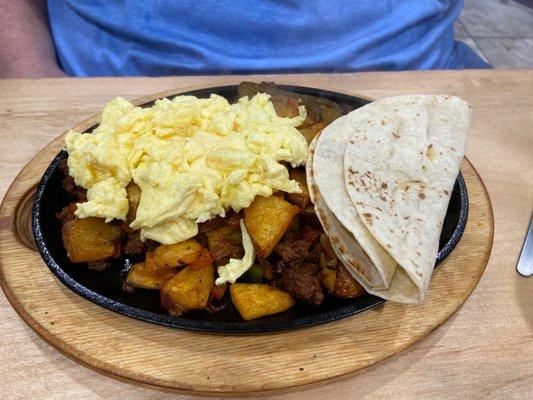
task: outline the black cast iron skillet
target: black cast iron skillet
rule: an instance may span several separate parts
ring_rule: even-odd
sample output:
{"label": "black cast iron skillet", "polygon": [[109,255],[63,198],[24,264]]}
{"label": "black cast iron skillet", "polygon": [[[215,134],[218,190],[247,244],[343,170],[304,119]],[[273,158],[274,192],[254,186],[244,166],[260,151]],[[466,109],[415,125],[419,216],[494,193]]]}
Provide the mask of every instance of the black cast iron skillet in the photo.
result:
{"label": "black cast iron skillet", "polygon": [[[356,314],[383,303],[383,299],[370,295],[354,299],[344,299],[327,297],[320,307],[306,305],[299,302],[291,309],[281,314],[270,316],[247,322],[243,321],[230,301],[225,310],[211,315],[204,311],[191,312],[180,317],[170,316],[160,305],[159,291],[137,290],[132,295],[121,291],[123,278],[134,260],[124,257],[115,260],[112,267],[103,272],[89,270],[84,264],[72,264],[68,259],[61,238],[61,227],[55,215],[57,211],[72,201],[65,193],[61,184],[63,176],[58,164],[68,155],[62,150],[48,167],[37,190],[33,208],[32,223],[34,234],[38,248],[46,264],[62,283],[75,292],[88,300],[121,314],[161,325],[189,330],[223,334],[242,334],[276,332],[308,327]],[[436,266],[440,264],[453,250],[463,234],[468,216],[468,194],[463,178],[460,173],[456,180],[443,226]],[[358,108],[369,102],[369,100],[334,92],[306,87],[290,86],[279,86],[283,90],[327,98],[341,104],[347,110]],[[237,85],[201,89],[179,94],[207,97],[214,92],[231,101],[237,100]],[[142,105],[151,106],[153,101]],[[92,131],[95,126],[86,131]]]}

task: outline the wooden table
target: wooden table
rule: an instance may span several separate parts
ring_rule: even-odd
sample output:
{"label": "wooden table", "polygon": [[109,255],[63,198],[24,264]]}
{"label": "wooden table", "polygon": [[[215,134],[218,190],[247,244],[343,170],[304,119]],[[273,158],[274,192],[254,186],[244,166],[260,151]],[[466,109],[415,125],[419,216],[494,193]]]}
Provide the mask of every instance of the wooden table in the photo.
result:
{"label": "wooden table", "polygon": [[[431,336],[399,356],[349,379],[307,390],[279,396],[284,399],[408,399],[412,398],[513,399],[529,399],[533,392],[533,280],[520,277],[514,270],[533,208],[533,70],[493,71],[370,73],[335,75],[299,75],[245,77],[255,81],[263,79],[353,93],[375,98],[399,94],[422,93],[432,94],[445,93],[460,96],[473,106],[474,116],[467,154],[485,181],[493,203],[495,218],[495,238],[493,252],[485,273],[477,289],[459,312]],[[0,198],[17,173],[39,149],[74,124],[100,111],[106,102],[117,95],[132,99],[156,92],[183,87],[219,85],[239,82],[243,77],[224,77],[123,78],[12,80],[0,81]],[[11,399],[43,398],[64,399],[175,399],[180,397],[126,384],[98,374],[79,365],[63,356],[44,343],[17,315],[2,294],[0,301],[2,316],[0,320],[0,377],[0,398]]]}

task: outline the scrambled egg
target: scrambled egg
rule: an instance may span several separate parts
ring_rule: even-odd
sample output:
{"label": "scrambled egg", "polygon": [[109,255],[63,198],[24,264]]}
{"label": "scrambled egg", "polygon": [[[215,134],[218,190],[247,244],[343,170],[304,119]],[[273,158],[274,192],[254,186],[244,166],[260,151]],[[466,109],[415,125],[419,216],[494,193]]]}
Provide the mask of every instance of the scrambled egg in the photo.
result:
{"label": "scrambled egg", "polygon": [[234,105],[222,97],[213,94],[209,99],[201,99],[191,96],[178,96],[172,100],[166,99],[159,100],[150,108],[135,107],[125,99],[117,98],[108,103],[103,111],[100,125],[90,135],[71,131],[66,136],[69,170],[77,185],[87,189],[88,201],[78,205],[76,215],[81,218],[92,216],[124,220],[129,210],[125,187],[132,179],[141,189],[141,197],[135,219],[130,226],[140,230],[142,240],[149,238],[164,244],[172,244],[191,238],[199,232],[197,224],[218,215],[224,216],[227,209],[239,210],[248,207],[257,194],[267,197],[279,189],[289,193],[300,193],[298,183],[289,179],[287,168],[279,162],[289,162],[293,167],[305,164],[308,143],[296,128],[305,120],[305,110],[302,106],[297,118],[282,118],[277,115],[268,95],[259,93],[250,99],[243,97]]}
{"label": "scrambled egg", "polygon": [[220,285],[228,282],[232,284],[252,266],[255,259],[255,253],[251,238],[242,219],[240,221],[240,226],[242,234],[242,242],[245,253],[243,259],[235,259],[231,258],[227,264],[218,268],[219,277],[215,281],[216,285]]}

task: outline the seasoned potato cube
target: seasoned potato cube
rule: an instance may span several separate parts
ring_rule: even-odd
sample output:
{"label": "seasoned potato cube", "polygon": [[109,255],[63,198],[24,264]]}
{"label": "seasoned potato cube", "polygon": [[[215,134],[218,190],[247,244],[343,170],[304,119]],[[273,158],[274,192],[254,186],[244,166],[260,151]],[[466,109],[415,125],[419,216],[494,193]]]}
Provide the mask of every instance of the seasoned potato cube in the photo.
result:
{"label": "seasoned potato cube", "polygon": [[324,260],[325,256],[324,254],[321,254],[320,258],[321,272],[321,276],[322,284],[330,294],[334,294],[335,290],[337,275],[337,268],[335,264],[335,260],[331,260],[328,262]]}
{"label": "seasoned potato cube", "polygon": [[291,169],[289,173],[289,178],[298,182],[300,188],[302,189],[302,193],[299,194],[295,193],[291,193],[287,194],[287,200],[296,205],[302,209],[305,209],[310,202],[309,192],[306,180],[306,174],[304,169],[299,168],[297,169]]}
{"label": "seasoned potato cube", "polygon": [[152,251],[146,251],[145,256],[145,268],[150,271],[155,271],[159,269],[160,268],[156,265],[155,260],[154,252]]}
{"label": "seasoned potato cube", "polygon": [[230,292],[232,300],[235,306],[244,320],[250,320],[264,316],[279,313],[285,311],[294,305],[294,301],[290,294],[277,288],[263,284],[241,283],[237,283],[230,286]]}
{"label": "seasoned potato cube", "polygon": [[161,290],[161,303],[172,315],[179,316],[184,312],[193,309],[202,309],[206,308],[210,293],[214,283],[214,264],[210,264],[202,269],[194,269],[189,266],[184,268],[168,281],[164,285]]}
{"label": "seasoned potato cube", "polygon": [[197,260],[203,248],[195,239],[189,239],[188,240],[178,243],[170,245],[161,245],[156,248],[154,252],[154,261],[157,268],[174,268],[188,264],[189,264]]}
{"label": "seasoned potato cube", "polygon": [[172,269],[165,269],[157,271],[148,270],[144,262],[140,262],[132,266],[128,272],[126,279],[127,283],[136,288],[147,289],[159,289],[173,276],[178,272]]}
{"label": "seasoned potato cube", "polygon": [[248,208],[244,209],[244,221],[253,243],[259,258],[266,258],[277,244],[287,229],[295,215],[299,213],[299,208],[276,196],[265,197],[257,196]]}
{"label": "seasoned potato cube", "polygon": [[126,221],[128,225],[135,220],[136,214],[137,209],[140,201],[141,195],[141,190],[139,186],[132,181],[126,186],[127,197],[129,202],[129,207],[127,216]]}
{"label": "seasoned potato cube", "polygon": [[120,248],[121,230],[118,226],[107,223],[102,218],[90,217],[81,219],[72,219],[66,222],[62,227],[62,239],[69,258],[72,262],[85,262],[100,261],[120,254]]}
{"label": "seasoned potato cube", "polygon": [[334,295],[339,297],[346,298],[353,298],[361,296],[367,293],[362,286],[351,276],[342,263],[338,263],[337,270]]}
{"label": "seasoned potato cube", "polygon": [[242,238],[240,229],[237,227],[225,225],[205,233],[207,238],[208,248],[214,261],[229,258],[243,258],[244,252],[242,245]]}

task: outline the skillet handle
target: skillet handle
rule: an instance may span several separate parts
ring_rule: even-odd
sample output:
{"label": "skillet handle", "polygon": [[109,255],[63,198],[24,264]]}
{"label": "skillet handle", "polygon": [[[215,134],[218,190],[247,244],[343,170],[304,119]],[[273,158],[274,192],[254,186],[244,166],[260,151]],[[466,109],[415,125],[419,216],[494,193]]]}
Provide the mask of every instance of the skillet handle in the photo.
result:
{"label": "skillet handle", "polygon": [[18,241],[31,250],[37,251],[37,247],[35,241],[32,228],[32,215],[33,203],[38,183],[36,183],[22,195],[15,209],[14,217],[13,230]]}

